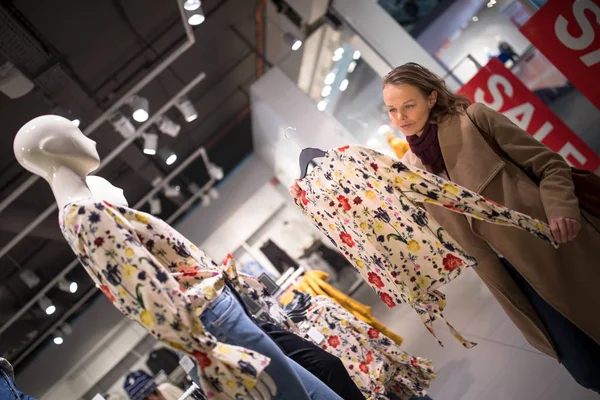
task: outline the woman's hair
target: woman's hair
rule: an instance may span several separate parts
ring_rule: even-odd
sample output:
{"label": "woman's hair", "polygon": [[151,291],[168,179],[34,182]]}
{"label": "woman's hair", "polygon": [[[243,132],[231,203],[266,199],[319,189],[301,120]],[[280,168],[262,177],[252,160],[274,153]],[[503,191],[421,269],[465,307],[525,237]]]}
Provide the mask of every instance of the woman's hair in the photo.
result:
{"label": "woman's hair", "polygon": [[463,114],[472,101],[463,96],[454,94],[448,89],[444,80],[426,68],[416,63],[408,63],[395,68],[384,77],[382,82],[384,88],[389,85],[394,85],[407,84],[418,88],[425,96],[429,96],[433,91],[437,91],[437,101],[430,113],[430,122],[439,123],[447,117],[451,115]]}

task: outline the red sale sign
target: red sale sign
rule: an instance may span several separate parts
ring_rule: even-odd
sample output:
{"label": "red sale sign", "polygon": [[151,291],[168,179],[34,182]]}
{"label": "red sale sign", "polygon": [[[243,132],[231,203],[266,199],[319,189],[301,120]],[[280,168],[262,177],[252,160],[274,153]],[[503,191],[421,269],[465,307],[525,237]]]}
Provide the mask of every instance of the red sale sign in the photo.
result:
{"label": "red sale sign", "polygon": [[494,58],[470,81],[461,88],[459,92],[475,102],[482,103],[506,116],[522,129],[529,133],[552,150],[562,155],[570,165],[594,171],[600,166],[600,157],[593,151],[573,132],[533,93],[509,70],[498,59]]}
{"label": "red sale sign", "polygon": [[556,67],[563,74],[600,110],[600,51],[600,0],[548,0],[546,4],[537,12],[529,20],[520,30]]}

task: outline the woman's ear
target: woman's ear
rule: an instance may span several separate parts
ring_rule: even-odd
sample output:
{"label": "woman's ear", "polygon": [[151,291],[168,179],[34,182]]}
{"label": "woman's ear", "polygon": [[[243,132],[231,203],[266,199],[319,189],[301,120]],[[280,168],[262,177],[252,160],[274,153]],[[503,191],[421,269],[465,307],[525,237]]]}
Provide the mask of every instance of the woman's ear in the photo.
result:
{"label": "woman's ear", "polygon": [[432,91],[428,98],[428,104],[430,109],[432,109],[435,105],[437,101],[438,93],[435,89],[434,91]]}

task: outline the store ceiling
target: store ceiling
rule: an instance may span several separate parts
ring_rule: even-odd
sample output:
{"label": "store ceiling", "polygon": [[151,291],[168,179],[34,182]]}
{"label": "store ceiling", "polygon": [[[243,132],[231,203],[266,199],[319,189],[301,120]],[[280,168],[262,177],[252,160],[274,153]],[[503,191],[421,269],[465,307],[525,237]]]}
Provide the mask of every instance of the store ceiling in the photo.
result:
{"label": "store ceiling", "polygon": [[[19,128],[31,118],[49,113],[56,104],[71,109],[82,121],[82,130],[118,99],[185,39],[184,28],[175,0],[112,0],[96,1],[62,0],[49,1],[3,0],[0,6],[0,65],[9,60],[36,84],[36,89],[23,97],[13,100],[0,93],[0,113],[4,134],[0,136],[0,201],[31,176],[17,164],[12,151],[12,140]],[[177,138],[160,135],[160,146],[176,152],[179,161],[170,167],[158,156],[150,157],[143,153],[141,140],[137,141],[98,174],[124,190],[130,204],[134,204],[150,190],[154,179],[166,175],[199,146],[206,146],[211,160],[229,172],[252,151],[248,88],[256,79],[256,54],[255,13],[258,1],[245,0],[203,0],[206,21],[194,29],[197,43],[139,93],[150,100],[150,115],[164,104],[188,82],[202,71],[207,76],[188,96],[197,108],[199,116],[193,123],[186,123],[176,108],[166,114],[183,127]],[[73,254],[62,238],[56,223],[57,216],[54,212],[0,260],[0,326],[4,324],[42,288],[73,260]],[[36,305],[0,336],[0,355],[15,360],[44,332],[93,287],[82,268],[76,268],[67,277],[79,283],[79,291],[74,295],[53,288],[47,295],[57,305],[57,312],[49,317]],[[0,248],[8,243],[54,201],[47,183],[41,179],[0,214]],[[201,187],[209,178],[201,161],[196,161],[174,182],[182,186],[181,195],[173,200],[161,196],[163,208],[161,217],[166,218],[191,195],[185,188],[193,181]],[[100,155],[105,156],[124,140],[109,123],[105,123],[89,136],[97,142]],[[19,276],[25,270],[33,271],[40,279],[39,284],[30,289]]]}

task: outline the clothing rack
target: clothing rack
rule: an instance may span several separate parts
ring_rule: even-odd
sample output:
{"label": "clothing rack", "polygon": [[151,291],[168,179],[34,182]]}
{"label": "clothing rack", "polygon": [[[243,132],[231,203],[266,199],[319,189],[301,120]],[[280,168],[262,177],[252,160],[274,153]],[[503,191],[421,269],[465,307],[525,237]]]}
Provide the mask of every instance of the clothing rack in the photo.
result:
{"label": "clothing rack", "polygon": [[178,400],[187,400],[188,397],[193,396],[199,396],[198,398],[202,400],[207,400],[206,396],[202,393],[199,387],[194,383],[192,383],[192,384],[184,393]]}

